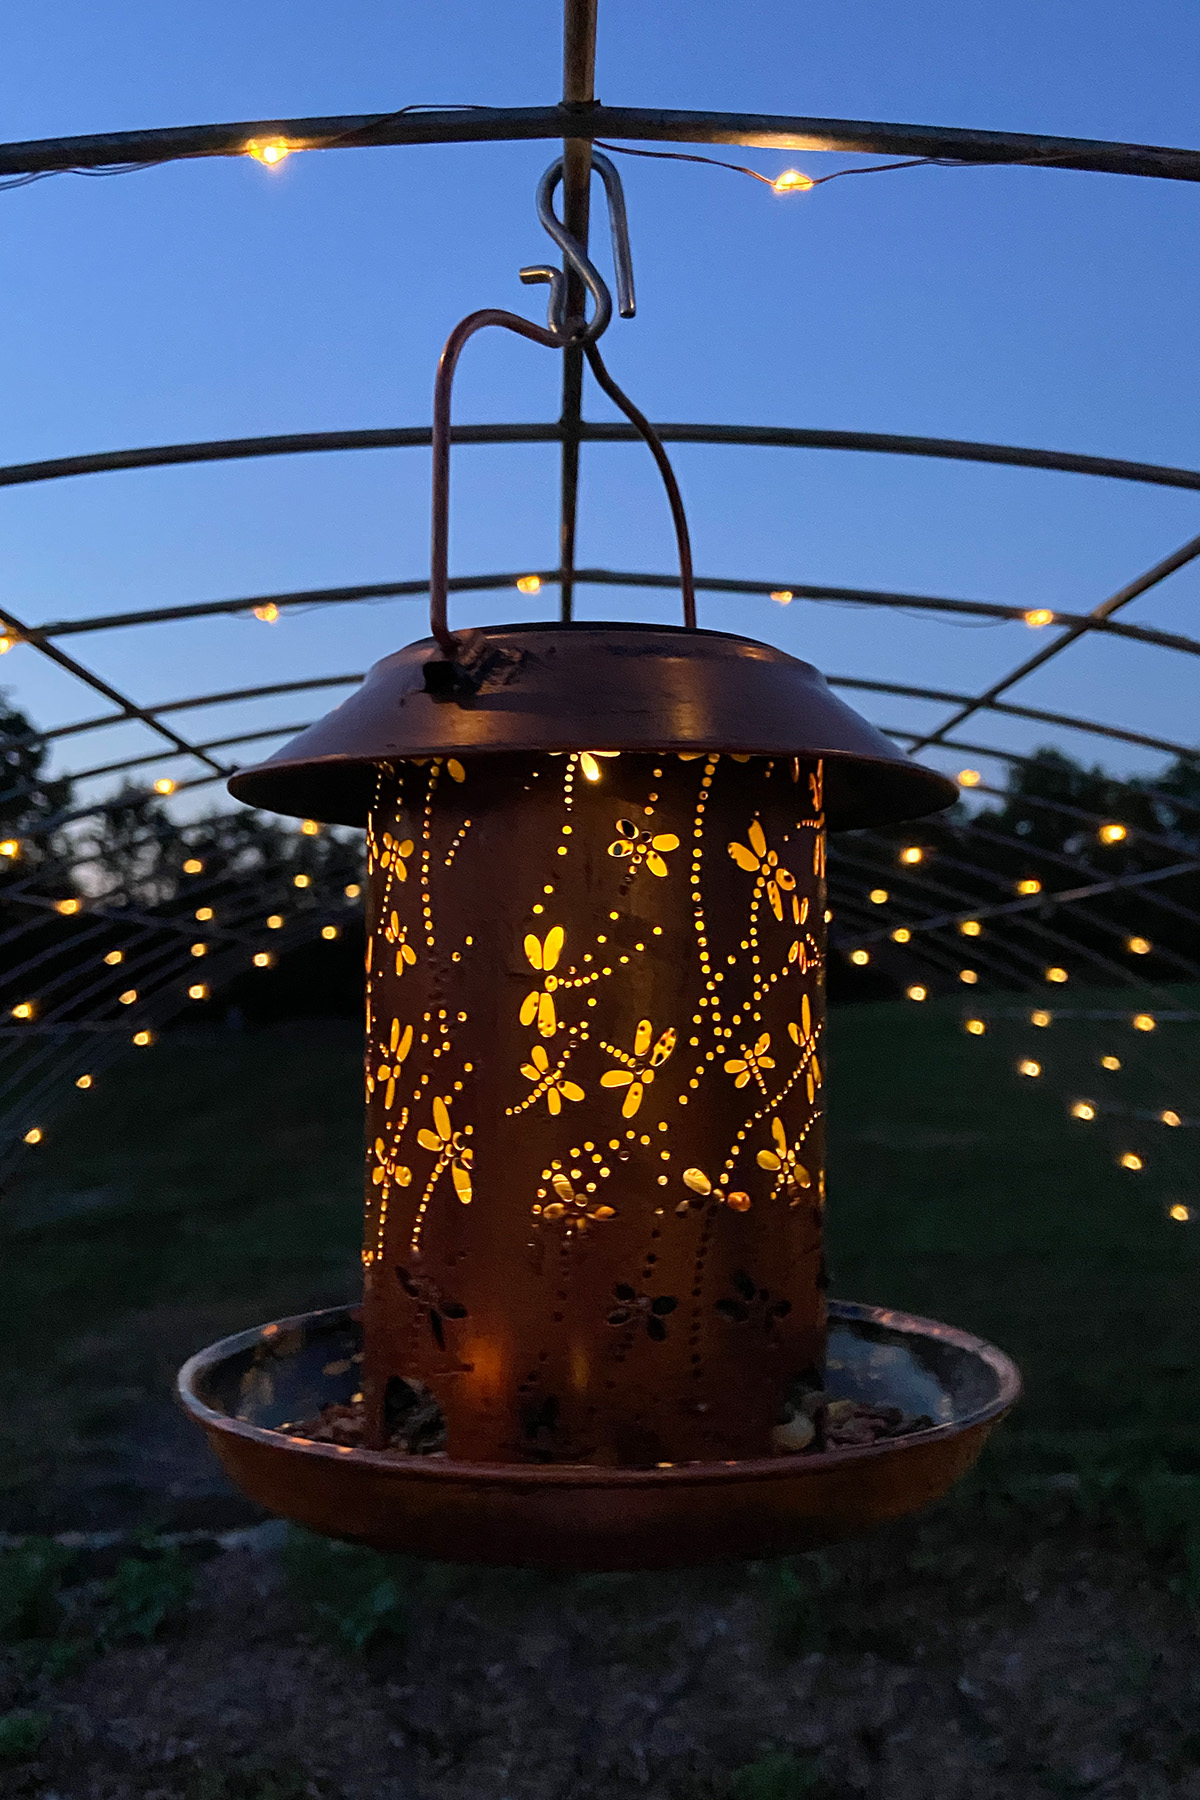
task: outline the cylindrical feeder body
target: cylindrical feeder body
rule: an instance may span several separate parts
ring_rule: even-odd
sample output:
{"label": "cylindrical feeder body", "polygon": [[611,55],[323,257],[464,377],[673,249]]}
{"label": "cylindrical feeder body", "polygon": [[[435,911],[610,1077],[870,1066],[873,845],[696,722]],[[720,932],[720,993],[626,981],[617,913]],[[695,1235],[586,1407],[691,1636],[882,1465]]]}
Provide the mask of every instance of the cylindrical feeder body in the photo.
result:
{"label": "cylindrical feeder body", "polygon": [[578,750],[405,758],[377,763],[368,819],[367,1146],[363,1387],[370,1443],[387,1446],[396,1396],[423,1382],[444,1413],[448,1454],[479,1462],[558,1461],[645,1465],[766,1455],[789,1388],[801,1375],[819,1379],[824,1349],[825,818],[820,757]]}

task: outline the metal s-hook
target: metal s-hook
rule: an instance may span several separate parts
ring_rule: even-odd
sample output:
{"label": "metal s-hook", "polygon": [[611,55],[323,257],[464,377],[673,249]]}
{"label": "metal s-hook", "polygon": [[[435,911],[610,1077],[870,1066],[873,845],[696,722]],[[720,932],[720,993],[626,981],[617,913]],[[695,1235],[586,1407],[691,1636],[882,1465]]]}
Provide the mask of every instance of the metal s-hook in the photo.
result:
{"label": "metal s-hook", "polygon": [[[567,279],[562,269],[547,265],[529,265],[518,271],[523,284],[548,283],[551,288],[547,327],[567,343],[583,346],[595,342],[611,322],[612,300],[606,285],[585,251],[553,211],[554,192],[563,177],[564,159],[560,157],[545,172],[537,189],[536,208],[540,223],[562,251],[564,259],[590,292],[595,308],[592,319],[573,332],[567,316]],[[618,315],[630,319],[636,311],[631,251],[623,188],[617,169],[605,155],[593,151],[592,167],[603,179],[608,207],[616,284]]]}

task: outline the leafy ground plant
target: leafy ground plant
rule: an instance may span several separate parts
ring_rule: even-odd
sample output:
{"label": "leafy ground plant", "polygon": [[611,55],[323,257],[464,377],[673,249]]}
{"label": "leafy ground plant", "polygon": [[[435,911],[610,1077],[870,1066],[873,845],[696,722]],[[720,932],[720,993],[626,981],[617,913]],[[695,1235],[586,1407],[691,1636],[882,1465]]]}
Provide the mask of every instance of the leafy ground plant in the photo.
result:
{"label": "leafy ground plant", "polygon": [[27,1761],[36,1755],[48,1735],[50,1724],[49,1714],[30,1710],[19,1709],[0,1714],[0,1766]]}
{"label": "leafy ground plant", "polygon": [[123,1559],[101,1590],[102,1613],[98,1636],[103,1647],[138,1641],[148,1642],[184,1614],[194,1586],[193,1570],[176,1545],[155,1553]]}
{"label": "leafy ground plant", "polygon": [[787,1750],[781,1749],[769,1752],[736,1770],[731,1777],[728,1791],[730,1800],[818,1800],[827,1789],[818,1765],[810,1758],[802,1758]]}
{"label": "leafy ground plant", "polygon": [[386,1639],[403,1640],[408,1633],[410,1613],[407,1572],[403,1559],[385,1557],[364,1549],[294,1531],[289,1534],[283,1557],[291,1592],[324,1633],[345,1648],[363,1653]]}

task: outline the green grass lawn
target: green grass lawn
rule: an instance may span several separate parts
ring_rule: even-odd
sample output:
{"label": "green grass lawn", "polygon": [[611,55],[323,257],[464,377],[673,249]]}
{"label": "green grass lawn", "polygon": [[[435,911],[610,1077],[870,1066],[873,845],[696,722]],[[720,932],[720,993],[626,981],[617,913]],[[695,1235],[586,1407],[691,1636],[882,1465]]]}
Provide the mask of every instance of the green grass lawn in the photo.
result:
{"label": "green grass lawn", "polygon": [[[1195,1131],[1136,1117],[1169,1108],[1200,1117],[1200,1025],[1163,1022],[1153,1034],[1130,1030],[1130,998],[1088,994],[1072,1004],[1121,1009],[1115,1022],[1060,1020],[1040,1031],[1022,1013],[971,1038],[950,1002],[845,1008],[831,1021],[829,1230],[834,1293],[930,1314],[992,1338],[1022,1363],[1028,1394],[991,1453],[1009,1472],[1141,1467],[1156,1460],[1181,1473],[1200,1471],[1200,1349],[1197,1342],[1200,1221],[1173,1223],[1170,1204],[1200,1207]],[[166,1491],[192,1453],[189,1429],[167,1403],[175,1365],[200,1344],[250,1323],[351,1296],[358,1278],[360,1124],[359,1035],[351,1026],[312,1023],[254,1032],[177,1033],[117,1068],[68,1105],[4,1193],[0,1217],[0,1525],[106,1523],[126,1507],[144,1517],[159,1478]],[[1081,1097],[1128,1111],[1083,1124],[1069,1117],[1068,1102]],[[1044,1074],[1023,1079],[1015,1064],[1037,1057]],[[1170,1005],[1196,1008],[1200,994],[1181,989]],[[1145,1166],[1127,1172],[1117,1158],[1132,1149]],[[1102,1053],[1119,1054],[1121,1071],[1100,1070]],[[155,1466],[152,1440],[170,1438]]]}

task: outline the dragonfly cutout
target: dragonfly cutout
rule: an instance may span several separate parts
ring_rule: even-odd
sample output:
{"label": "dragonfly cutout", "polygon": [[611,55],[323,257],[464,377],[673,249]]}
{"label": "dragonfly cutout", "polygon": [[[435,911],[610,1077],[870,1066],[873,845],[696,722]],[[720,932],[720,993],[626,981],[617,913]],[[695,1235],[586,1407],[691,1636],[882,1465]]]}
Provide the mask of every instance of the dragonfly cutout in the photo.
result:
{"label": "dragonfly cutout", "polygon": [[522,1003],[519,1015],[520,1023],[525,1027],[535,1022],[542,1037],[552,1037],[558,1029],[554,997],[560,979],[552,973],[559,961],[565,940],[564,928],[554,925],[541,940],[534,933],[527,934],[524,940],[524,950],[530,966],[544,977],[541,987],[529,991]]}
{"label": "dragonfly cutout", "polygon": [[678,1036],[674,1028],[666,1028],[654,1042],[654,1029],[650,1020],[642,1019],[636,1027],[632,1054],[607,1043],[602,1043],[602,1049],[625,1066],[603,1073],[600,1086],[608,1088],[628,1088],[621,1110],[624,1118],[633,1118],[640,1108],[645,1087],[652,1084],[658,1071],[672,1054]]}

